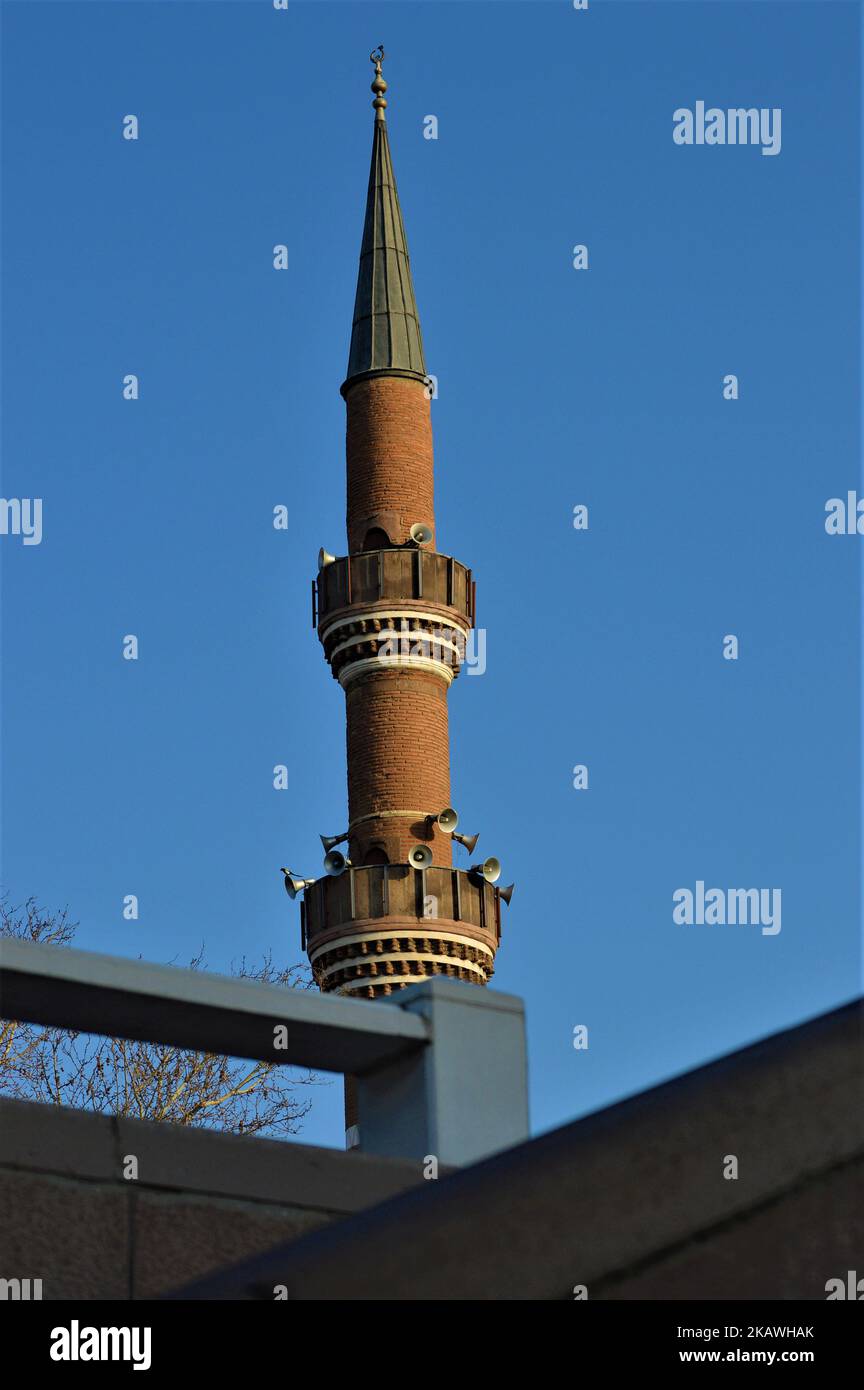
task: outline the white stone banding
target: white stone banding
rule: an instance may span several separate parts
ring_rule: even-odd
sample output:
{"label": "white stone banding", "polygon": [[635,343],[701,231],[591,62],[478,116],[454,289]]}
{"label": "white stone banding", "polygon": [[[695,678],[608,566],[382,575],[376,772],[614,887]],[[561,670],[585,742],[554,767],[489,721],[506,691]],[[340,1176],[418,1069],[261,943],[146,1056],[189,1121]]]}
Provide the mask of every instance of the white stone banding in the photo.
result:
{"label": "white stone banding", "polygon": [[384,992],[386,989],[401,988],[421,983],[424,979],[435,978],[435,976],[407,975],[382,978],[378,977],[358,977],[354,980],[342,982],[339,988],[347,993],[353,993],[361,990],[367,993],[371,990]]}
{"label": "white stone banding", "polygon": [[[480,983],[485,983],[491,971],[476,963],[456,957],[441,957],[425,954],[401,952],[390,954],[391,963],[403,963],[410,960],[417,960],[432,964],[455,966],[477,976]],[[321,969],[320,976],[324,980],[341,971],[350,970],[370,958],[362,958],[362,961],[350,960],[341,960]],[[372,975],[368,973],[355,976],[356,981],[381,979],[389,983],[396,979],[409,978],[415,982],[424,976],[420,974],[402,976],[388,975],[379,971]],[[376,962],[386,958],[374,956]]]}
{"label": "white stone banding", "polygon": [[[402,609],[365,609],[358,612],[351,612],[328,624],[321,632],[320,639],[334,675],[344,687],[352,680],[375,669],[392,670],[423,670],[439,675],[449,685],[458,673],[465,656],[465,644],[471,627],[455,620],[451,611],[440,612]],[[351,648],[373,649],[374,654],[351,658]],[[398,647],[395,654],[381,654],[381,649],[392,643]]]}
{"label": "white stone banding", "polygon": [[[476,938],[458,933],[438,930],[427,926],[425,930],[399,931],[398,935],[391,930],[368,933],[346,934],[315,946],[309,942],[309,959],[313,962],[335,950],[358,946],[362,943],[372,946],[379,941],[384,943],[400,939],[449,941],[489,956],[490,965],[494,959],[494,952],[489,946]],[[402,959],[436,959],[452,962],[458,958],[441,955],[434,951],[409,951],[399,948],[374,952],[375,957],[398,957]],[[346,959],[357,960],[368,959],[370,952]],[[435,919],[418,919],[419,923],[433,923]]]}
{"label": "white stone banding", "polygon": [[[470,623],[455,610],[444,608],[432,611],[428,608],[375,609],[377,608],[353,608],[342,610],[342,614],[322,627],[318,636],[323,645],[331,635],[340,628],[353,626],[359,623],[373,623],[397,620],[404,620],[420,623],[426,623],[441,628],[458,629],[468,635],[472,629]],[[369,637],[380,634],[370,632]]]}
{"label": "white stone banding", "polygon": [[452,684],[455,674],[451,667],[441,662],[417,657],[391,661],[381,661],[377,656],[347,663],[336,674],[343,689],[353,680],[374,670],[379,671],[407,669],[426,671],[441,677],[448,686]]}

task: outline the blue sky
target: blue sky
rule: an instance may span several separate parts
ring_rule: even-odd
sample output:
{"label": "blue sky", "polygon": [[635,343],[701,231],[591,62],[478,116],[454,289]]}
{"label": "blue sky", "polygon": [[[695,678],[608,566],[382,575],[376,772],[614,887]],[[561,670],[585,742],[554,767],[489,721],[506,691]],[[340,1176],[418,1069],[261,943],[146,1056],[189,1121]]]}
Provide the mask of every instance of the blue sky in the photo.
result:
{"label": "blue sky", "polygon": [[[438,546],[474,568],[488,663],[484,676],[462,676],[450,692],[453,802],[517,885],[493,984],[527,1001],[533,1126],[546,1129],[847,1000],[860,989],[860,537],[825,535],[825,502],[860,484],[859,7],[842,3],[593,3],[584,14],[560,3],[289,3],[35,3],[4,3],[3,496],[43,498],[42,545],[3,536],[2,881],[12,896],[71,908],[83,948],[182,964],[204,943],[211,969],[263,953],[300,960],[298,909],[284,895],[279,864],[317,872],[320,831],[338,833],[346,821],[343,699],[311,630],[309,592],[318,546],[344,551],[344,405],[337,391],[345,373],[372,132],[370,48],[385,43],[390,132],[430,370],[440,381],[434,408]],[[782,150],[675,145],[671,113],[698,100],[720,107],[782,108]],[[696,885],[782,889],[782,931],[674,924],[672,893]],[[341,1145],[341,1087],[318,1091],[303,1140]],[[139,374],[140,400],[123,401],[122,378]],[[140,117],[138,142],[120,138],[126,113]],[[273,244],[289,245],[289,270],[273,271]],[[140,660],[122,660],[124,634],[139,636]],[[139,896],[140,920],[123,921],[123,896]],[[589,791],[572,789],[574,764],[588,764]],[[589,530],[573,531],[573,505],[589,506]],[[272,530],[272,508],[289,506],[288,532]],[[574,244],[589,246],[589,270],[572,269]],[[739,376],[739,400],[723,400],[725,374]],[[588,1051],[573,1050],[574,1025],[589,1026]],[[290,767],[288,790],[272,789],[276,763]],[[721,655],[727,633],[741,641],[737,663]],[[439,119],[438,141],[422,138],[427,114]]]}

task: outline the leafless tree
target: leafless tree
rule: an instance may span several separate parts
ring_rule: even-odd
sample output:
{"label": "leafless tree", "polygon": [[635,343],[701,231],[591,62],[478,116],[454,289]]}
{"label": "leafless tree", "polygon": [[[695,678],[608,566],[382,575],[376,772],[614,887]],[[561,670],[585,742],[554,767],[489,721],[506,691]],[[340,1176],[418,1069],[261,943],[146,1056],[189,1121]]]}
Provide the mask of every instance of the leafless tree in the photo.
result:
{"label": "leafless tree", "polygon": [[[0,1019],[0,1092],[19,1099],[249,1135],[274,1136],[297,1133],[312,1101],[298,1097],[298,1088],[318,1083],[315,1075],[276,1063],[238,1060],[211,1054]],[[78,924],[70,920],[67,909],[54,913],[41,909],[33,898],[15,908],[4,898],[0,900],[0,935],[62,948],[73,943]],[[235,978],[256,980],[287,988],[315,987],[304,966],[277,967],[268,953],[259,966],[249,966],[244,958],[230,970]],[[203,947],[188,964],[192,970],[205,970]]]}

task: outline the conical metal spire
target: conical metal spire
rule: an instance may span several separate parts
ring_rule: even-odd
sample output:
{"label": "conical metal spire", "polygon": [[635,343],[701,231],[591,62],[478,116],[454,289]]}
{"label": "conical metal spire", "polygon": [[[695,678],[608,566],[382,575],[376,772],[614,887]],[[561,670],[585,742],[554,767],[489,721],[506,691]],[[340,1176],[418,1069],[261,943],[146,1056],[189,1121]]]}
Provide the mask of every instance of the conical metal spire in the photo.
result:
{"label": "conical metal spire", "polygon": [[347,376],[342,394],[355,378],[376,374],[409,376],[424,380],[426,375],[420,326],[411,276],[407,244],[390,153],[385,114],[387,84],[380,73],[385,50],[381,47],[370,55],[377,71],[372,86],[376,113],[371,163]]}

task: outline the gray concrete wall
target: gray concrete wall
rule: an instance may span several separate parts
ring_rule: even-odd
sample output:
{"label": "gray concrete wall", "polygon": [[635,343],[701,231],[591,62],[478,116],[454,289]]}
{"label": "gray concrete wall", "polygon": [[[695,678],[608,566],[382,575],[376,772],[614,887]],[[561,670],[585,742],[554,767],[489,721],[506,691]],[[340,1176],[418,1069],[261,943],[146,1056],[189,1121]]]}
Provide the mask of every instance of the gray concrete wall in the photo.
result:
{"label": "gray concrete wall", "polygon": [[[419,1164],[277,1142],[103,1116],[0,1098],[0,1278],[42,1278],[44,1299],[71,1300],[149,1298],[392,1197],[423,1178]],[[130,1154],[138,1159],[138,1178],[134,1182],[122,1176]]]}
{"label": "gray concrete wall", "polygon": [[[825,1283],[857,1269],[864,1276],[864,1123],[861,1009],[857,1003],[805,1023],[585,1118],[347,1219],[324,1235],[311,1233],[185,1295],[270,1298],[275,1284],[285,1285],[292,1299],[573,1299],[575,1285],[586,1286],[588,1299],[826,1299]],[[738,1160],[737,1178],[725,1177],[730,1155]]]}

